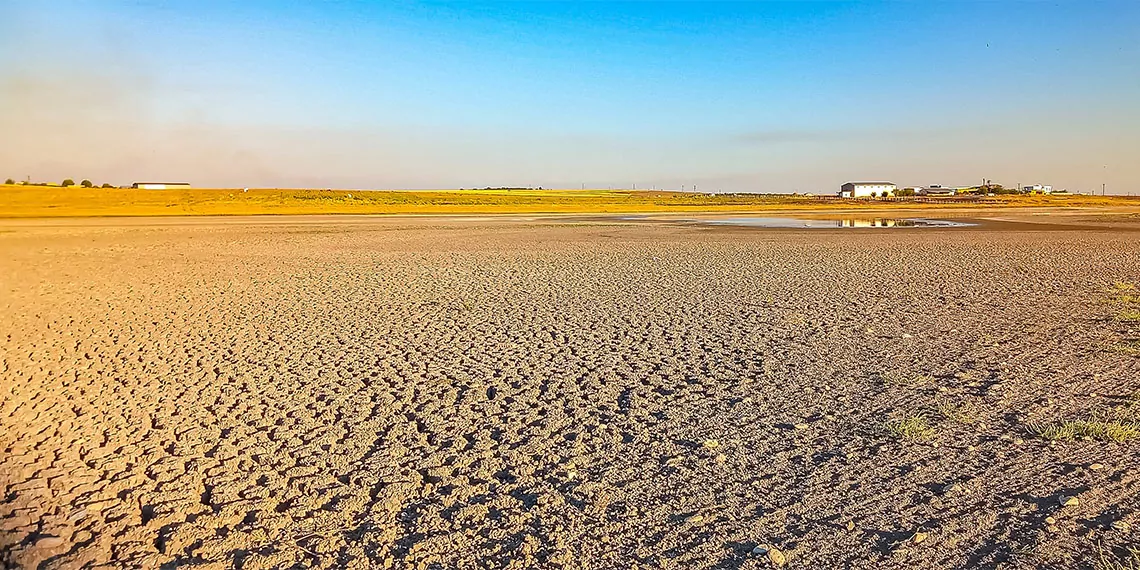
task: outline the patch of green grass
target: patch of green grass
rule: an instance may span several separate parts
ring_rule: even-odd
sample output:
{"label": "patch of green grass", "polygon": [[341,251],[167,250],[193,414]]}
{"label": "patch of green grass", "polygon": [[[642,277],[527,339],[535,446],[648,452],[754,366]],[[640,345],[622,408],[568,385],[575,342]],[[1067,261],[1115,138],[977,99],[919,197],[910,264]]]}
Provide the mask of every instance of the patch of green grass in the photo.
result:
{"label": "patch of green grass", "polygon": [[1040,424],[1034,424],[1030,426],[1030,431],[1036,435],[1045,439],[1057,441],[1073,441],[1082,437],[1087,437],[1099,440],[1120,443],[1140,438],[1140,422],[1110,419],[1094,419],[1083,420],[1069,420]]}
{"label": "patch of green grass", "polygon": [[947,420],[962,424],[972,424],[978,422],[978,413],[975,407],[967,402],[959,404],[945,403],[939,404],[937,408],[940,415]]}
{"label": "patch of green grass", "polygon": [[1140,309],[1126,309],[1116,315],[1116,320],[1124,322],[1140,322]]}
{"label": "patch of green grass", "polygon": [[930,425],[924,413],[916,413],[900,419],[888,421],[886,425],[887,432],[900,439],[915,441],[927,440],[934,436],[936,431]]}

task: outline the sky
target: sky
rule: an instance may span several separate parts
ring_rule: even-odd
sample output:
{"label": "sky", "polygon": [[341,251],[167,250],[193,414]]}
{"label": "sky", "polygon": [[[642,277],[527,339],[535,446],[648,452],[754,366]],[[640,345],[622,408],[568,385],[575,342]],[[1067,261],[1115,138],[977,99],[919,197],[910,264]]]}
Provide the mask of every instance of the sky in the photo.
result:
{"label": "sky", "polygon": [[1140,192],[1140,1],[813,2],[583,2],[223,1],[0,0],[0,178],[58,181],[69,178],[124,184],[142,180],[183,181],[206,187],[465,188],[475,187],[638,188],[735,192],[834,192],[847,180],[887,180],[901,185],[1046,184],[1075,191]]}

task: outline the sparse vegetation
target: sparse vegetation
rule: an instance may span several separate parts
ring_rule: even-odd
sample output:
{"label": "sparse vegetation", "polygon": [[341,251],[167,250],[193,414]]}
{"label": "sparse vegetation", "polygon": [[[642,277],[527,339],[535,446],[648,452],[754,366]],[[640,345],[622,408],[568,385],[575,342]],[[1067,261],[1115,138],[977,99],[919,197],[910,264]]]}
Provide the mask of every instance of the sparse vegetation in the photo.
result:
{"label": "sparse vegetation", "polygon": [[1116,314],[1116,320],[1124,322],[1140,322],[1140,309],[1126,309]]}
{"label": "sparse vegetation", "polygon": [[940,415],[947,420],[962,424],[972,424],[978,422],[978,412],[974,406],[967,402],[958,404],[946,403],[939,404],[937,409]]}
{"label": "sparse vegetation", "polygon": [[1111,419],[1134,422],[1140,422],[1140,390],[1124,398],[1124,404],[1114,407],[1108,415]]}
{"label": "sparse vegetation", "polygon": [[913,441],[927,440],[934,436],[935,430],[930,425],[924,413],[915,413],[900,419],[892,420],[887,422],[886,427],[887,431],[894,436],[901,439]]}
{"label": "sparse vegetation", "polygon": [[934,380],[932,376],[925,374],[911,374],[895,371],[889,371],[880,374],[879,377],[884,384],[899,386],[920,386],[932,383]]}
{"label": "sparse vegetation", "polygon": [[[0,196],[0,211],[6,217],[198,215],[312,214],[441,214],[693,212],[828,211],[837,209],[870,211],[898,208],[898,202],[871,200],[843,200],[838,198],[780,195],[611,190],[523,190],[347,191],[316,189],[262,189],[241,194],[239,200],[220,189],[197,188],[169,190],[158,192],[120,192],[115,189],[62,188],[58,186],[37,183],[10,188]],[[1062,201],[1049,196],[1014,196],[989,198],[977,203],[980,208],[1045,207]],[[1064,206],[1135,207],[1136,198],[1083,196],[1064,200]],[[932,211],[962,206],[948,201],[944,203],[915,203],[906,207]]]}
{"label": "sparse vegetation", "polygon": [[1133,283],[1124,281],[1117,281],[1107,290],[1112,296],[1112,300],[1125,304],[1140,303],[1140,294]]}
{"label": "sparse vegetation", "polygon": [[1140,550],[1130,548],[1123,552],[1119,553],[1104,549],[1102,545],[1098,545],[1097,557],[1093,562],[1093,566],[1094,570],[1140,570]]}
{"label": "sparse vegetation", "polygon": [[[1140,322],[1140,293],[1134,283],[1126,281],[1115,281],[1107,290],[1111,297],[1110,301],[1125,305],[1115,316],[1114,321],[1131,324]],[[1124,338],[1116,342],[1110,342],[1107,346],[1107,351],[1136,356],[1140,356],[1140,338]]]}
{"label": "sparse vegetation", "polygon": [[1041,438],[1056,441],[1073,441],[1079,438],[1088,438],[1119,443],[1129,441],[1140,437],[1140,423],[1133,421],[1091,418],[1080,420],[1072,420],[1030,425],[1030,431]]}

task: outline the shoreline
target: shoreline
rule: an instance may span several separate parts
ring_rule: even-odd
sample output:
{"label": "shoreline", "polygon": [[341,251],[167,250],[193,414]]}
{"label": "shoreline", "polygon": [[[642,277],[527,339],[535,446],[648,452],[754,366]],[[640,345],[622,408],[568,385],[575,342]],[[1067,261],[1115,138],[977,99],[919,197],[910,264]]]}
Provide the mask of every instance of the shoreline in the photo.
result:
{"label": "shoreline", "polygon": [[[0,228],[123,226],[145,227],[149,226],[258,225],[270,226],[401,222],[482,223],[592,224],[669,225],[707,230],[786,231],[842,231],[875,229],[912,230],[1016,229],[1085,230],[1140,230],[1140,210],[1097,207],[1067,208],[1021,206],[989,208],[900,208],[823,210],[815,209],[774,209],[669,211],[659,212],[569,212],[535,213],[530,212],[488,213],[339,213],[116,215],[15,217],[0,217]],[[972,225],[959,227],[883,228],[830,228],[760,227],[743,224],[711,223],[721,219],[763,217],[811,220],[847,219],[862,220],[888,218],[940,220],[966,222]]]}

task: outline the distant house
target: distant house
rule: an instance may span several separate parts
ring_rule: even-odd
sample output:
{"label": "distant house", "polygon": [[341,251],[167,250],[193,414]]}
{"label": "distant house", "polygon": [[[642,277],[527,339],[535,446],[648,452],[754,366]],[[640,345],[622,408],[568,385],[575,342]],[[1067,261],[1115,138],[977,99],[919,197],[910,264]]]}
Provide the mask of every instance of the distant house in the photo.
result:
{"label": "distant house", "polygon": [[897,188],[895,184],[888,182],[847,182],[841,186],[839,196],[846,198],[855,198],[881,196],[886,197],[894,194]]}
{"label": "distant house", "polygon": [[178,182],[134,182],[130,188],[137,189],[157,190],[172,189],[184,189],[192,187],[190,183]]}
{"label": "distant house", "polygon": [[1053,192],[1053,187],[1050,185],[1035,184],[1030,186],[1025,186],[1021,189],[1023,193],[1032,194],[1048,194]]}

